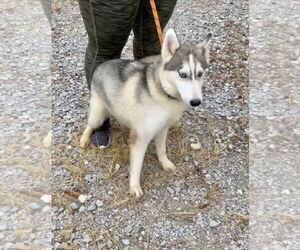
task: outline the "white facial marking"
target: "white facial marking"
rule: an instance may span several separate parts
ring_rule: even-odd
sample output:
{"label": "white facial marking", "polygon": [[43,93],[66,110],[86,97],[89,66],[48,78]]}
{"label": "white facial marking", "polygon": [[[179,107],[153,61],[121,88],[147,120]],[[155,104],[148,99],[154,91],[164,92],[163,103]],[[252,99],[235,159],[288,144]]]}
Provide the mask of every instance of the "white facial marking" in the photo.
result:
{"label": "white facial marking", "polygon": [[193,54],[189,54],[189,63],[190,69],[192,80],[195,80],[195,66]]}

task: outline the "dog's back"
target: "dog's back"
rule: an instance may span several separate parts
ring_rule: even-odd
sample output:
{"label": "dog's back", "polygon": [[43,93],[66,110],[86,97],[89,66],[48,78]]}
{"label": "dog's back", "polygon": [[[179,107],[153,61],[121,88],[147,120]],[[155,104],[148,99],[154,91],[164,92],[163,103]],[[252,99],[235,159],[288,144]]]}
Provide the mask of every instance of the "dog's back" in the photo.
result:
{"label": "dog's back", "polygon": [[147,71],[150,65],[139,61],[132,61],[120,59],[114,59],[116,60],[111,60],[104,63],[97,68],[94,74],[92,84],[92,91],[96,93],[102,100],[108,112],[113,116],[121,123],[130,127],[131,127],[133,122],[137,122],[145,112],[145,105],[149,104],[147,78]]}
{"label": "dog's back", "polygon": [[97,68],[93,76],[92,86],[92,90],[99,94],[107,107],[111,108],[118,97],[120,97],[121,92],[124,87],[132,77],[138,74],[141,79],[143,78],[143,74],[145,74],[144,70],[146,67],[146,65],[138,61],[133,61],[121,59],[115,59],[103,63]]}

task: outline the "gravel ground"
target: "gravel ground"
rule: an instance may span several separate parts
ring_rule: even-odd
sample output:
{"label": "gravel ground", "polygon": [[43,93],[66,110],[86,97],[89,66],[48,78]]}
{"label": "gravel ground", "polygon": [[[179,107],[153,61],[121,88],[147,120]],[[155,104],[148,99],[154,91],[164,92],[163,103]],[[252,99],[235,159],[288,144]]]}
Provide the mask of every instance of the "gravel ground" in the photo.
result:
{"label": "gravel ground", "polygon": [[[128,161],[127,132],[113,121],[113,139],[112,148],[103,151],[91,147],[84,151],[78,148],[78,139],[85,124],[88,104],[88,93],[83,72],[83,60],[87,39],[80,15],[77,3],[73,1],[56,2],[53,7],[53,16],[52,111],[54,139],[52,184],[54,197],[53,227],[55,236],[53,242],[56,247],[74,248],[137,249],[248,249],[248,78],[248,1],[230,1],[226,0],[206,1],[182,1],[178,3],[169,25],[175,29],[182,42],[196,44],[211,30],[214,34],[211,70],[206,84],[204,103],[200,108],[186,112],[182,120],[171,132],[168,138],[171,158],[181,167],[176,175],[166,175],[158,166],[152,144],[148,151],[142,175],[142,182],[145,192],[144,197],[138,201],[127,195],[128,175]],[[131,37],[123,53],[123,58],[131,58],[132,41]],[[191,148],[191,143],[200,142],[201,148],[197,150]]]}
{"label": "gravel ground", "polygon": [[0,55],[1,59],[0,66],[0,87],[1,91],[0,102],[0,131],[1,135],[0,148],[0,249],[24,249],[29,246],[33,249],[37,246],[43,249],[48,249],[52,239],[51,224],[51,206],[39,199],[42,193],[50,193],[50,185],[46,177],[49,170],[49,153],[41,148],[41,139],[50,128],[49,120],[51,116],[50,103],[51,96],[50,91],[51,86],[49,65],[51,53],[51,32],[50,27],[38,1],[0,1],[0,32],[1,40]]}
{"label": "gravel ground", "polygon": [[299,77],[299,54],[299,36],[300,28],[299,1],[288,0],[284,1],[265,1],[253,0],[250,6],[250,75],[249,79],[250,93],[250,160],[250,195],[250,243],[253,249],[300,249],[299,235],[300,231],[299,217],[300,211],[299,201],[300,189],[300,170],[299,166],[300,158],[300,115],[299,102],[300,98]]}
{"label": "gravel ground", "polygon": [[[140,200],[136,200],[127,194],[128,178],[128,133],[113,120],[112,143],[110,148],[103,151],[90,147],[84,151],[78,148],[78,140],[86,121],[89,94],[86,86],[83,68],[83,60],[87,39],[76,0],[53,1],[52,58],[52,116],[54,139],[52,150],[52,174],[49,182],[49,152],[40,147],[43,136],[47,133],[51,102],[49,69],[51,53],[51,34],[49,25],[38,0],[12,1],[3,0],[0,4],[0,33],[2,41],[0,49],[0,79],[1,83],[0,110],[1,155],[0,166],[0,249],[9,249],[162,249],[300,249],[299,232],[299,180],[300,145],[299,108],[299,41],[299,2],[294,0],[281,1],[255,0],[250,1],[248,21],[248,1],[211,0],[179,0],[169,26],[175,28],[182,42],[196,44],[208,32],[213,31],[212,62],[206,84],[204,104],[195,110],[188,110],[182,119],[170,132],[168,139],[170,157],[179,167],[178,173],[166,175],[159,167],[152,144],[148,150],[142,175],[142,184],[146,195]],[[132,36],[124,49],[122,57],[132,59]],[[248,73],[248,37],[251,42]],[[200,149],[193,149],[190,144],[200,142]],[[248,134],[250,134],[250,154],[248,148]],[[248,171],[251,177],[249,188]]]}

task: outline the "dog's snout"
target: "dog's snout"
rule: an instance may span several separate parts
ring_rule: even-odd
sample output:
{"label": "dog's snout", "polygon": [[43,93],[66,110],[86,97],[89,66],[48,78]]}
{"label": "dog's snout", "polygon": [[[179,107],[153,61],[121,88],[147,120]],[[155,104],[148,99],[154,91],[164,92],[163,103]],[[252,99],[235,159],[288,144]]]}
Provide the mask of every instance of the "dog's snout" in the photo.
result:
{"label": "dog's snout", "polygon": [[199,99],[194,99],[190,101],[190,105],[194,107],[197,106],[199,106],[201,104],[201,100]]}

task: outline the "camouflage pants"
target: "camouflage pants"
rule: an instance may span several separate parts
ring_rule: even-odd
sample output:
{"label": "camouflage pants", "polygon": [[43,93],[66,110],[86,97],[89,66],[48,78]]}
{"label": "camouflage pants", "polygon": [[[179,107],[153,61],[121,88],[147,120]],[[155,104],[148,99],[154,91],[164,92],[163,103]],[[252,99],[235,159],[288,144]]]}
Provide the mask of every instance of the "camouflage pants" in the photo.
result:
{"label": "camouflage pants", "polygon": [[[119,58],[123,48],[132,29],[134,33],[133,49],[134,57],[138,59],[143,57],[160,53],[160,45],[153,18],[150,4],[150,0],[79,0],[80,9],[88,35],[88,44],[85,57],[85,70],[88,86],[90,87],[93,73],[98,65],[107,60]],[[155,0],[162,29],[165,27],[171,16],[177,0]]]}

